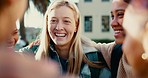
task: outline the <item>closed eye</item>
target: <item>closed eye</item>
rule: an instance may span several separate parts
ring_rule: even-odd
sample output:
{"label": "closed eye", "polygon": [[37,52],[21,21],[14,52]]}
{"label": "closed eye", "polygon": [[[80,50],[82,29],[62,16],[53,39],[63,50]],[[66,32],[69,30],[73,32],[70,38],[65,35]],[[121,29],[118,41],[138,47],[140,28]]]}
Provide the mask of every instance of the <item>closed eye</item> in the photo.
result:
{"label": "closed eye", "polygon": [[14,35],[18,34],[18,29],[17,29],[11,34]]}
{"label": "closed eye", "polygon": [[118,12],[117,15],[119,18],[123,18],[124,16],[124,12]]}
{"label": "closed eye", "polygon": [[119,19],[120,18],[123,18],[124,14],[118,14]]}

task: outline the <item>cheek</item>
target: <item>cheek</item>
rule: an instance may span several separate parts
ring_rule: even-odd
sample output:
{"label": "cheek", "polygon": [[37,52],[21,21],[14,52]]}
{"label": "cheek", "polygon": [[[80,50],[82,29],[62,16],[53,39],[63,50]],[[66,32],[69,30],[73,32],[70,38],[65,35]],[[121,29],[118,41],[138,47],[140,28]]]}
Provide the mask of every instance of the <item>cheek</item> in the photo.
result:
{"label": "cheek", "polygon": [[67,32],[68,32],[72,35],[76,32],[76,28],[74,27],[68,27],[66,28]]}
{"label": "cheek", "polygon": [[73,33],[78,31],[77,26],[76,28],[76,24],[73,24],[73,25],[66,27],[69,32]]}
{"label": "cheek", "polygon": [[54,26],[48,26],[48,34],[51,38],[52,39],[55,37],[54,32]]}
{"label": "cheek", "polygon": [[120,20],[119,18],[119,23],[123,28],[123,18],[122,18]]}
{"label": "cheek", "polygon": [[0,37],[4,37],[4,36],[9,34],[7,34],[8,32],[6,28],[8,27],[0,26],[0,31],[3,33],[0,33]]}
{"label": "cheek", "polygon": [[48,32],[51,33],[53,32],[54,28],[53,26],[48,26]]}
{"label": "cheek", "polygon": [[18,34],[17,33],[14,37],[15,41],[15,44],[17,42],[19,38]]}

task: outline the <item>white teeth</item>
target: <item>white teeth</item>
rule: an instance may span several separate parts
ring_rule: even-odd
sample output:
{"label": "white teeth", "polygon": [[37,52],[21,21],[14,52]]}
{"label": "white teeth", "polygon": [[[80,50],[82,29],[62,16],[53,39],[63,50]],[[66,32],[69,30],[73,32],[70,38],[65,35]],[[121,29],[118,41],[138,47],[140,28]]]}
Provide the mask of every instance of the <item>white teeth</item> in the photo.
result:
{"label": "white teeth", "polygon": [[61,37],[65,37],[66,34],[55,34],[56,36]]}
{"label": "white teeth", "polygon": [[123,30],[115,30],[115,32],[123,32]]}
{"label": "white teeth", "polygon": [[114,31],[117,32],[122,32],[120,30],[116,30],[118,31]]}

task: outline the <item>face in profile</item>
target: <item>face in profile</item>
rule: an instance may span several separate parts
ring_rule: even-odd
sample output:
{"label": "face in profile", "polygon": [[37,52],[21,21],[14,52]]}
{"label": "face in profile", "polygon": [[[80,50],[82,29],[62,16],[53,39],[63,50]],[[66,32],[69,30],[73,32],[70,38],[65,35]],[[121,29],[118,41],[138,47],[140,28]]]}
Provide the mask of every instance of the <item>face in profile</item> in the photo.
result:
{"label": "face in profile", "polygon": [[16,20],[18,19],[22,19],[21,18],[23,15],[25,11],[27,6],[27,1],[29,0],[8,0],[4,1],[5,3],[4,4],[6,5],[0,5],[2,8],[2,10],[0,12],[0,43],[5,41],[8,35],[12,33],[10,31],[14,29],[10,27],[13,26],[17,25],[16,24]]}
{"label": "face in profile", "polygon": [[18,28],[17,30],[16,26],[12,26],[12,31],[9,36],[7,40],[6,41],[6,47],[12,48],[15,47],[16,42],[17,42],[19,37],[18,32]]}
{"label": "face in profile", "polygon": [[112,17],[111,24],[112,29],[113,27],[114,32],[115,42],[118,44],[122,44],[124,40],[125,36],[125,32],[122,25],[124,14],[126,8],[128,4],[121,0],[113,0],[112,4],[111,17]]}
{"label": "face in profile", "polygon": [[57,45],[70,45],[75,32],[76,32],[76,25],[74,11],[68,7],[66,6],[61,6],[57,8],[55,8],[52,10],[51,11],[48,15],[49,15],[48,18],[48,31],[51,38],[53,42]]}

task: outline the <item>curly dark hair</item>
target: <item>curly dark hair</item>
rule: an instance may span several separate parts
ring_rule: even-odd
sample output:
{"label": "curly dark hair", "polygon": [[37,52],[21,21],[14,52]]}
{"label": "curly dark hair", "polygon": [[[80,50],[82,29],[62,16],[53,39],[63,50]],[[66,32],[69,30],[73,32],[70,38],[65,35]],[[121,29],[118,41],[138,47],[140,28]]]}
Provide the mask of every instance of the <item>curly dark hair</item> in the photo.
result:
{"label": "curly dark hair", "polygon": [[132,1],[130,0],[124,0],[124,2],[129,3]]}

